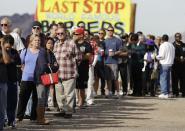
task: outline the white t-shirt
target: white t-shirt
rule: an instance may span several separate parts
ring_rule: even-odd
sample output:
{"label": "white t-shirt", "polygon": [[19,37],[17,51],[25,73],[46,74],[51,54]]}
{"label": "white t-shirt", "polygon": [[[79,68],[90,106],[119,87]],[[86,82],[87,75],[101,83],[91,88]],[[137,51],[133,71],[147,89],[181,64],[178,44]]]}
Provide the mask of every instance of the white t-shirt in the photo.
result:
{"label": "white t-shirt", "polygon": [[[19,51],[25,48],[20,37],[17,33],[13,32],[10,33],[10,34],[14,39],[14,44],[13,48],[17,50],[18,51]],[[2,31],[3,35],[7,35],[7,34]]]}
{"label": "white t-shirt", "polygon": [[172,65],[174,62],[175,53],[175,49],[172,43],[166,42],[165,42],[161,44],[159,48],[159,55],[157,57],[158,61],[159,59],[160,64],[165,65]]}

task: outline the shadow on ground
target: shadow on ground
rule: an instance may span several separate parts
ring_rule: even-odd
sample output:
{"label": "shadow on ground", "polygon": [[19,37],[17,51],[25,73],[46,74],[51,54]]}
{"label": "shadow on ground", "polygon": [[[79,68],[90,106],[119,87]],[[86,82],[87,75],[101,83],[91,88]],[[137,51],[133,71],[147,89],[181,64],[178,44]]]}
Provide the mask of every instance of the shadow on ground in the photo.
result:
{"label": "shadow on ground", "polygon": [[[61,117],[55,117],[52,115],[56,112],[47,112],[46,114],[46,118],[47,118],[51,121],[50,125],[44,126],[36,125],[35,123],[31,123],[29,120],[25,120],[21,123],[17,125],[17,130],[21,131],[22,130],[43,130],[41,131],[50,130],[57,130],[62,129],[79,130],[98,129],[102,128],[119,127],[129,127],[129,125],[124,125],[124,121],[127,119],[138,120],[150,120],[151,118],[145,116],[152,110],[156,110],[154,107],[155,104],[137,103],[133,102],[135,98],[129,97],[131,98],[111,99],[97,99],[96,101],[96,105],[79,110],[74,114],[72,119],[65,119]],[[133,127],[138,127],[136,126],[130,126]]]}

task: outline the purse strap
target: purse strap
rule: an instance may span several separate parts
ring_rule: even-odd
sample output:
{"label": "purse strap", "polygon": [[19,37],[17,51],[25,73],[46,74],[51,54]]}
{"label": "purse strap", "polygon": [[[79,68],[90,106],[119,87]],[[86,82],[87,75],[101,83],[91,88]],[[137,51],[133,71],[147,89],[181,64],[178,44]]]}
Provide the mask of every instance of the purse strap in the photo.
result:
{"label": "purse strap", "polygon": [[23,60],[23,64],[25,64],[25,59],[27,54],[27,50],[29,49],[25,48],[24,59]]}
{"label": "purse strap", "polygon": [[50,65],[48,65],[48,67],[51,73],[53,73],[53,72]]}

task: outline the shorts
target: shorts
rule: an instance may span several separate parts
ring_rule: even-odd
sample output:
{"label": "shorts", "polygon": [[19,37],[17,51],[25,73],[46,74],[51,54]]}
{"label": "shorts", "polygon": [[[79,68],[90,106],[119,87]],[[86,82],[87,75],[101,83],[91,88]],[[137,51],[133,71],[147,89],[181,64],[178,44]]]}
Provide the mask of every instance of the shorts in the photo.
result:
{"label": "shorts", "polygon": [[89,69],[89,65],[81,63],[79,67],[78,68],[78,72],[79,76],[77,77],[76,86],[77,89],[83,89],[87,88],[87,83],[89,76],[88,75]]}
{"label": "shorts", "polygon": [[102,79],[105,79],[105,65],[101,62],[97,62],[95,67],[94,72],[95,76]]}
{"label": "shorts", "polygon": [[105,67],[105,79],[108,80],[118,80],[118,65],[116,64],[106,64]]}

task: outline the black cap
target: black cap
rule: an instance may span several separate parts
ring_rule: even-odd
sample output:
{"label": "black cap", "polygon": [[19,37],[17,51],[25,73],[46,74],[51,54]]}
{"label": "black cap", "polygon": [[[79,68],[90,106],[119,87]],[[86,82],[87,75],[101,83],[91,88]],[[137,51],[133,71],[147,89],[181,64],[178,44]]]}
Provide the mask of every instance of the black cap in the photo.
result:
{"label": "black cap", "polygon": [[38,21],[34,21],[32,24],[32,27],[36,26],[40,26],[38,27],[42,28],[42,24]]}

